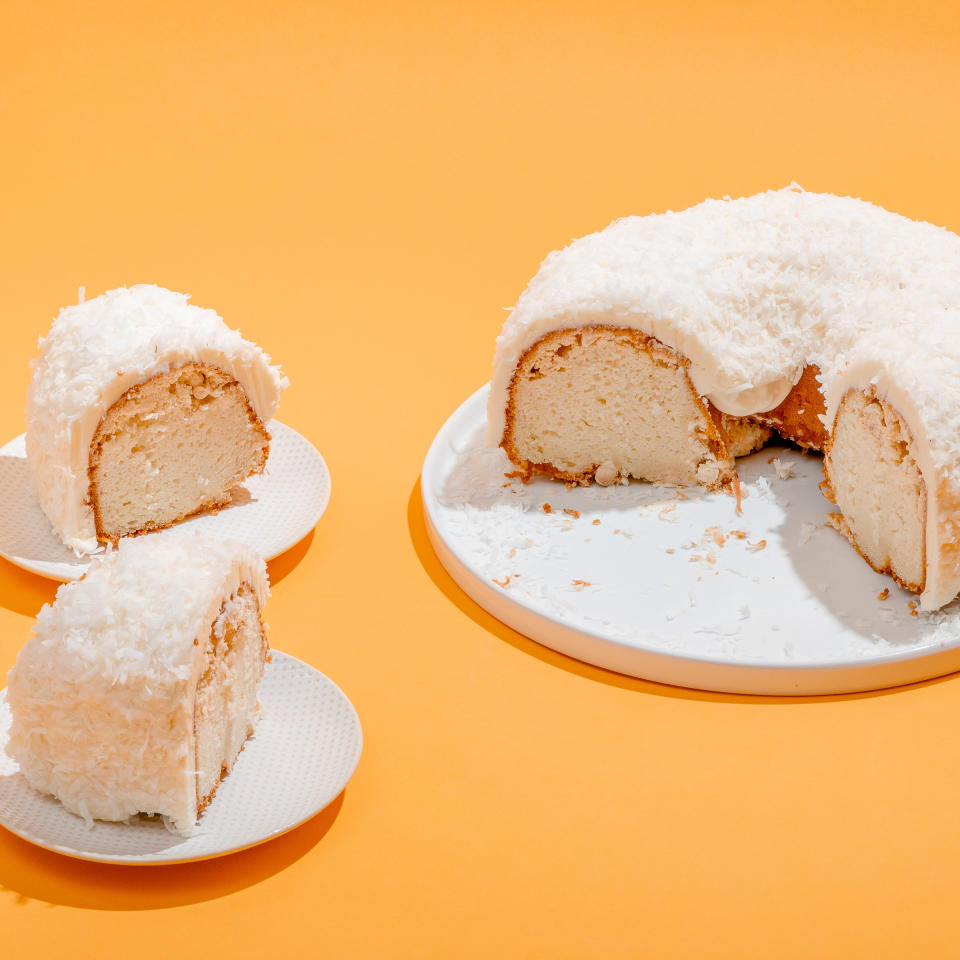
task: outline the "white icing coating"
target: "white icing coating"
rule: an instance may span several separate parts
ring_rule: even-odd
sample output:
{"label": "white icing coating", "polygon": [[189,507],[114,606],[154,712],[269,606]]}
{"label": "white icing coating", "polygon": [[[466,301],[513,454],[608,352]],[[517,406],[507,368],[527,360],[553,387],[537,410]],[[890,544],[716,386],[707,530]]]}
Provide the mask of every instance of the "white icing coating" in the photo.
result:
{"label": "white icing coating", "polygon": [[61,310],[47,337],[40,340],[41,356],[33,361],[26,413],[26,446],[38,500],[60,538],[80,555],[98,550],[93,513],[88,501],[89,446],[105,411],[134,385],[190,361],[212,364],[238,380],[258,417],[265,425],[273,416],[287,380],[260,348],[226,326],[215,311],[190,305],[187,295],[146,284],[118,289]]}
{"label": "white icing coating", "polygon": [[548,332],[591,324],[631,327],[652,336],[689,357],[693,386],[722,411],[740,417],[772,409],[782,401],[808,362],[820,366],[827,403],[825,424],[831,429],[842,394],[872,384],[901,414],[914,436],[914,452],[928,491],[927,578],[920,604],[927,609],[942,605],[960,589],[957,563],[944,554],[960,533],[942,514],[944,502],[960,497],[960,237],[945,229],[908,219],[856,199],[808,193],[795,186],[736,200],[709,200],[681,212],[622,219],[549,255],[518,301],[498,339],[488,410],[488,443],[501,443],[509,385],[520,356]]}
{"label": "white icing coating", "polygon": [[58,797],[67,809],[87,819],[125,820],[140,812],[162,813],[175,831],[187,832],[196,824],[197,810],[193,703],[197,682],[205,667],[204,642],[223,605],[244,582],[253,587],[261,607],[269,594],[265,563],[249,546],[197,535],[131,538],[94,560],[85,578],[60,586],[54,603],[41,608],[33,632],[9,673],[7,696],[13,719],[7,750],[32,786]]}

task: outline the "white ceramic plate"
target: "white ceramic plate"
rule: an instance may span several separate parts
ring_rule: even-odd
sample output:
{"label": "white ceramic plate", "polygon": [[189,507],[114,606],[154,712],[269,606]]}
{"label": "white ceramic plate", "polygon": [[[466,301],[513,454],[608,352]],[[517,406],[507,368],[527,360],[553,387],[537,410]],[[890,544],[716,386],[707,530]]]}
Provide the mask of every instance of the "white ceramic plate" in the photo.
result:
{"label": "white ceramic plate", "polygon": [[428,532],[439,559],[460,586],[495,617],[540,643],[581,660],[627,674],[673,684],[730,692],[780,694],[840,693],[907,683],[960,669],[960,602],[928,616],[911,608],[913,597],[885,576],[874,573],[824,520],[834,507],[819,493],[822,459],[785,446],[772,446],[737,462],[744,493],[742,516],[737,514],[734,498],[692,487],[683,491],[636,482],[628,486],[575,488],[544,478],[525,484],[503,476],[513,468],[502,451],[484,446],[486,386],[463,404],[436,435],[423,467],[422,488]]}
{"label": "white ceramic plate", "polygon": [[227,778],[222,783],[201,818],[195,835],[185,838],[169,832],[158,818],[140,818],[129,824],[96,821],[91,827],[81,818],[66,811],[58,801],[31,788],[5,750],[11,717],[4,691],[0,692],[0,825],[35,845],[80,859],[127,864],[174,863],[215,857],[256,845],[291,830],[323,809],[340,794],[353,774],[362,750],[361,726],[355,710],[345,694],[327,677],[295,658],[274,650],[260,689],[261,718]]}
{"label": "white ceramic plate", "polygon": [[[267,560],[292,547],[315,526],[328,504],[330,493],[330,476],[323,458],[308,440],[284,424],[274,421],[269,426],[272,440],[266,471],[245,481],[246,494],[235,498],[234,502],[217,513],[208,513],[191,518],[150,536],[175,536],[200,531],[221,539],[234,539],[248,544]],[[25,454],[24,434],[0,447],[0,557],[39,575],[58,580],[73,580],[83,575],[89,565],[89,558],[77,558],[57,537],[35,498]]]}

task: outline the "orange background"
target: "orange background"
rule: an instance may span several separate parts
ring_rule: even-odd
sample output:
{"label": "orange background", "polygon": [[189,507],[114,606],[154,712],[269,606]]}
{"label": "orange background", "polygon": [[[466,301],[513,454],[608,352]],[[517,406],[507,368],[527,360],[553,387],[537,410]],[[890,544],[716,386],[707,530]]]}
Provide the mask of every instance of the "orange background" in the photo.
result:
{"label": "orange background", "polygon": [[[960,16],[954,3],[798,3],[341,2],[90,3],[3,3],[0,27],[0,324],[0,441],[20,434],[29,360],[59,307],[126,282],[153,281],[191,293],[282,361],[292,381],[280,418],[314,440],[333,472],[333,501],[312,537],[270,565],[276,587],[268,611],[273,645],[321,668],[351,696],[365,725],[366,751],[346,793],[318,818],[276,842],[215,862],[145,869],[90,865],[41,851],[0,830],[0,953],[6,956],[428,957],[956,956],[960,687],[957,676],[874,695],[787,701],[690,692],[621,677],[562,658],[498,624],[460,593],[426,544],[417,478],[430,439],[451,411],[489,376],[494,338],[510,305],[548,251],[623,214],[681,208],[710,195],[750,193],[796,180],[808,189],[860,195],[901,213],[960,229]],[[0,672],[9,668],[52,584],[0,561]]]}

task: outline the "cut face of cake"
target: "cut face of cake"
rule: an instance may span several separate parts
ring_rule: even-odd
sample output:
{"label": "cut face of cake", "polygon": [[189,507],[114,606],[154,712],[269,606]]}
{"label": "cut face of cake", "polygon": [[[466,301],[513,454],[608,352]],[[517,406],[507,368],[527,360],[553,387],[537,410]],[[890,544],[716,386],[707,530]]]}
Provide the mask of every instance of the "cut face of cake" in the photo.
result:
{"label": "cut face of cake", "polygon": [[911,451],[913,444],[908,428],[889,404],[877,397],[874,389],[848,392],[841,403],[826,460],[826,470],[833,496],[840,513],[833,515],[835,524],[876,571],[893,575],[908,590],[922,593],[925,576],[925,522],[926,496],[923,479]]}
{"label": "cut face of cake", "polygon": [[960,237],[930,224],[915,222],[860,201],[787,188],[737,200],[707,201],[682,212],[626,218],[549,255],[520,298],[498,337],[488,408],[488,442],[502,447],[523,476],[540,473],[578,484],[641,480],[721,488],[736,486],[735,458],[759,448],[773,432],[825,454],[826,489],[840,508],[834,522],[870,564],[919,594],[923,609],[939,608],[960,592]]}
{"label": "cut face of cake", "polygon": [[189,832],[231,768],[255,726],[257,690],[269,652],[260,613],[267,594],[266,564],[245,545],[192,536],[127,540],[93,564],[84,579],[61,586],[54,603],[41,609],[34,631],[9,674],[7,697],[13,719],[7,749],[33,787],[58,797],[67,809],[83,818],[122,821],[140,813],[162,815],[172,831]]}
{"label": "cut face of cake", "polygon": [[119,537],[160,529],[203,509],[222,506],[231,501],[231,491],[250,475],[264,470],[269,450],[269,436],[237,381],[210,364],[188,363],[152,377],[127,391],[104,413],[91,444],[89,472],[89,494],[98,540],[116,541]]}
{"label": "cut face of cake", "polygon": [[683,357],[634,329],[589,327],[546,335],[522,356],[512,381],[503,445],[513,462],[569,482],[589,483],[592,478],[602,485],[633,478],[678,484],[700,483],[714,489],[730,483],[734,474],[733,458],[761,447],[771,432],[759,425],[723,416],[693,390]]}
{"label": "cut face of cake", "polygon": [[40,503],[60,538],[79,554],[94,552],[99,543],[114,542],[120,537],[160,529],[199,511],[226,505],[242,480],[265,469],[270,439],[267,427],[287,382],[263,351],[226,326],[216,313],[190,305],[186,296],[153,286],[144,285],[113,291],[60,312],[34,363],[27,408],[27,455]]}

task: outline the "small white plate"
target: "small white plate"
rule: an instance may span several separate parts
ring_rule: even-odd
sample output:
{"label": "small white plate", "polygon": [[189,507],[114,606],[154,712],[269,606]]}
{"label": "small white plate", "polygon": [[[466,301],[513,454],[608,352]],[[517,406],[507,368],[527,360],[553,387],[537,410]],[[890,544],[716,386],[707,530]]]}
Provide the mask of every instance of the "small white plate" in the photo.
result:
{"label": "small white plate", "polygon": [[425,461],[421,480],[428,534],[441,562],[466,593],[498,619],[544,645],[581,660],[622,673],[673,684],[727,692],[774,694],[826,694],[880,688],[937,676],[960,669],[960,601],[929,615],[910,608],[914,598],[888,577],[874,573],[839,534],[824,524],[833,507],[821,494],[822,458],[775,445],[737,462],[745,497],[741,516],[732,497],[695,488],[681,490],[634,482],[627,486],[574,488],[544,478],[525,484],[504,478],[513,468],[502,451],[484,445],[486,386],[467,400],[438,432]]}
{"label": "small white plate", "polygon": [[193,836],[180,837],[167,830],[159,818],[140,818],[131,823],[87,822],[65,810],[57,800],[32,788],[5,752],[11,718],[4,691],[0,691],[0,822],[7,830],[41,847],[80,859],[123,864],[168,864],[216,857],[256,845],[292,830],[320,811],[339,795],[355,771],[362,748],[362,731],[356,711],[344,693],[328,678],[300,660],[274,650],[260,687],[262,714],[254,733],[206,809]]}
{"label": "small white plate", "polygon": [[[315,527],[329,502],[331,478],[322,456],[305,437],[275,420],[269,426],[272,441],[266,471],[244,482],[245,493],[235,497],[234,502],[216,513],[209,512],[188,519],[149,536],[174,536],[201,531],[219,539],[234,539],[246,543],[268,560],[292,547]],[[35,497],[29,467],[26,460],[24,434],[0,447],[0,555],[18,566],[45,577],[65,581],[81,577],[89,567],[89,557],[79,558],[58,539]]]}

